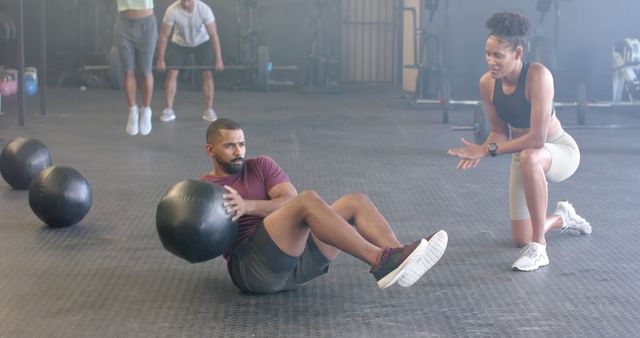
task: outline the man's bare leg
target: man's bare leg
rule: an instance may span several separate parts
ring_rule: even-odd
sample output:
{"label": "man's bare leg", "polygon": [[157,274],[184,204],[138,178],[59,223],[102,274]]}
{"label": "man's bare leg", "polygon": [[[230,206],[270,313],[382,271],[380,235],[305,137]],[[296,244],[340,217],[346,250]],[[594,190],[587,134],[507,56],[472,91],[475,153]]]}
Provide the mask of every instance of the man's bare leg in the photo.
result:
{"label": "man's bare leg", "polygon": [[383,250],[368,241],[350,224],[346,222],[344,218],[333,209],[313,191],[303,191],[294,199],[268,216],[264,220],[265,229],[279,248],[289,255],[294,256],[300,256],[304,251],[308,237],[311,231],[322,242],[349,254],[372,266],[376,266]]}
{"label": "man's bare leg", "polygon": [[174,101],[176,93],[177,87],[177,78],[179,74],[179,70],[171,69],[166,72],[165,85],[165,97],[166,107],[173,110]]}
{"label": "man's bare leg", "polygon": [[211,71],[207,70],[202,72],[202,82],[203,86],[202,87],[204,99],[204,105],[205,110],[213,108],[214,100],[214,82],[213,77]]}
{"label": "man's bare leg", "polygon": [[[359,193],[353,193],[344,196],[335,201],[331,206],[343,219],[355,226],[356,231],[365,239],[379,248],[395,248],[402,247],[391,227],[387,221],[370,199],[365,194]],[[330,260],[334,260],[340,252],[340,250],[319,240],[314,234],[312,229],[312,235],[316,244],[323,255]]]}

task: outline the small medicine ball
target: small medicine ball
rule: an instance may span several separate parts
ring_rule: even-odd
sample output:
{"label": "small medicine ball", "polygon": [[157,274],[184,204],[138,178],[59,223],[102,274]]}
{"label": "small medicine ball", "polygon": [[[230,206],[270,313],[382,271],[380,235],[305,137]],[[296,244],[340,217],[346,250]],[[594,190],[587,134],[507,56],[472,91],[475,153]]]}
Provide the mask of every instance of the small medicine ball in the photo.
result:
{"label": "small medicine ball", "polygon": [[29,188],[29,203],[36,216],[49,226],[54,227],[63,227],[75,224],[81,221],[88,212],[92,204],[92,193],[90,185],[84,177],[76,170],[70,167],[58,166],[52,166],[41,171],[33,180]]}
{"label": "small medicine ball", "polygon": [[227,213],[223,205],[223,198],[224,190],[219,186],[199,180],[185,180],[176,184],[166,192],[157,207],[156,220],[157,231],[164,247],[171,253],[192,263],[202,262],[217,257],[226,251],[236,237],[237,223],[232,220],[232,214]]}
{"label": "small medicine ball", "polygon": [[27,189],[33,178],[41,171],[45,168],[51,166],[52,163],[50,154],[47,148],[39,141],[35,139],[28,139],[19,137],[13,140],[6,145],[0,155],[0,173],[7,183],[15,189]]}

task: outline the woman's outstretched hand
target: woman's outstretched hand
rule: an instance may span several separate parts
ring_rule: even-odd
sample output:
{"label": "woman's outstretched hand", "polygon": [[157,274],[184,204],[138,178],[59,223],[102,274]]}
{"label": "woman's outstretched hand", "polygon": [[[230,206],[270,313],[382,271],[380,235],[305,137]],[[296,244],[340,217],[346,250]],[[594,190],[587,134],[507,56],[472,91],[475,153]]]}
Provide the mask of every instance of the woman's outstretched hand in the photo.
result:
{"label": "woman's outstretched hand", "polygon": [[470,142],[463,138],[461,138],[461,142],[465,145],[462,147],[452,148],[447,151],[447,154],[461,158],[460,162],[458,163],[457,168],[463,170],[470,169],[476,166],[480,161],[483,157],[487,156],[487,151],[483,145],[480,145]]}

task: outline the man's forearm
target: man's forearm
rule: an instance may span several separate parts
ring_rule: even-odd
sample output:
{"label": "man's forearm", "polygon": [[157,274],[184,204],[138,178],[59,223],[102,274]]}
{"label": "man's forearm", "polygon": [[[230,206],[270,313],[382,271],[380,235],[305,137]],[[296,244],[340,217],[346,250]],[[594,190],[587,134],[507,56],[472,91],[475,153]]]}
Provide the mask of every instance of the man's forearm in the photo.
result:
{"label": "man's forearm", "polygon": [[215,35],[210,38],[212,47],[213,49],[216,60],[221,60],[221,49],[218,37],[216,36],[218,35]]}
{"label": "man's forearm", "polygon": [[269,200],[247,200],[247,214],[261,217],[265,217],[281,207],[296,196],[284,196],[275,199]]}
{"label": "man's forearm", "polygon": [[158,39],[157,54],[157,58],[159,59],[163,59],[166,48],[167,42],[167,38],[160,38]]}

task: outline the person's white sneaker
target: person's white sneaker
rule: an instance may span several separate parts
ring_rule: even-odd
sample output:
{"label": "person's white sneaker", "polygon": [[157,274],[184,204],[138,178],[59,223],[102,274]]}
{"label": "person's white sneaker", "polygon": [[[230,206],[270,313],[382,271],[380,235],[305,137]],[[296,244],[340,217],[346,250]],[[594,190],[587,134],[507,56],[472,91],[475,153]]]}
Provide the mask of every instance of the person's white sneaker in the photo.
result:
{"label": "person's white sneaker", "polygon": [[161,114],[160,119],[163,122],[167,122],[175,120],[176,118],[174,111],[170,108],[165,108]]}
{"label": "person's white sneaker", "polygon": [[216,120],[218,118],[214,110],[210,108],[210,109],[205,110],[202,117],[203,119],[204,120],[212,122]]}
{"label": "person's white sneaker", "polygon": [[583,234],[591,234],[592,228],[588,222],[584,218],[577,214],[573,206],[567,201],[558,201],[556,209],[554,214],[560,216],[563,221],[562,232],[566,231],[576,236]]}
{"label": "person's white sneaker", "polygon": [[384,289],[396,283],[407,270],[416,270],[425,251],[428,245],[427,240],[420,239],[412,243],[399,248],[384,248],[379,258],[379,265],[370,271],[376,280],[379,288]]}
{"label": "person's white sneaker", "polygon": [[150,107],[143,107],[143,109],[140,118],[140,134],[143,135],[148,135],[150,132],[152,128],[152,124],[151,120],[152,114]]}
{"label": "person's white sneaker", "polygon": [[531,242],[526,246],[522,249],[521,256],[512,264],[512,270],[517,271],[532,271],[549,264],[549,260],[546,251],[546,245],[540,244],[535,242]]}
{"label": "person's white sneaker", "polygon": [[127,134],[132,135],[137,135],[139,131],[139,113],[138,108],[139,107],[135,106],[134,107],[130,107],[126,129]]}

